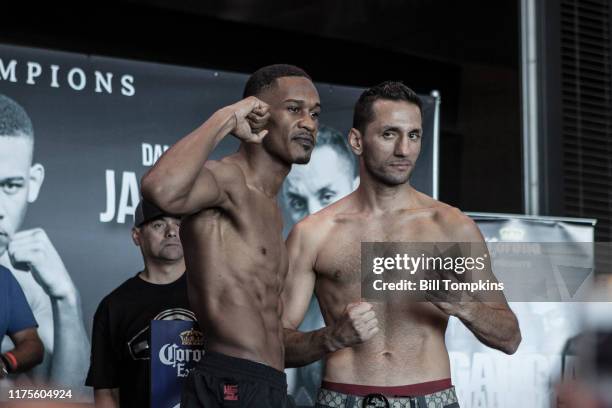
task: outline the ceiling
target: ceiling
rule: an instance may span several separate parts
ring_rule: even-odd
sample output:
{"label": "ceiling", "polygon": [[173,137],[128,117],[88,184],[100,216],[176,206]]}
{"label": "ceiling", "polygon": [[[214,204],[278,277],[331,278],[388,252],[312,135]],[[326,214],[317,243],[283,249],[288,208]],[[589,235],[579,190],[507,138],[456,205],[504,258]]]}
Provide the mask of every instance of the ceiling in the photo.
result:
{"label": "ceiling", "polygon": [[309,0],[299,2],[280,0],[130,0],[130,2],[185,12],[189,14],[198,14],[225,20],[317,35],[322,37],[346,40],[449,62],[467,62],[518,67],[519,53],[519,0],[472,0],[468,1],[450,0]]}

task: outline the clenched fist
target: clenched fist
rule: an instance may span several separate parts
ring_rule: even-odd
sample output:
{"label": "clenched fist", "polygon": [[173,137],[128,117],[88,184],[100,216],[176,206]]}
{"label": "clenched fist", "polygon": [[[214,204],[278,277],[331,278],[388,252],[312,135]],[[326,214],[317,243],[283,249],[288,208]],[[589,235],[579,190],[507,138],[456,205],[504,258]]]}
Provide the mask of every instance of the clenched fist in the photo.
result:
{"label": "clenched fist", "polygon": [[379,332],[378,321],[372,305],[366,302],[349,303],[340,317],[333,326],[332,336],[338,348],[348,347],[368,341],[370,339]]}
{"label": "clenched fist", "polygon": [[260,143],[269,131],[263,129],[267,123],[270,116],[269,107],[266,103],[253,96],[242,100],[231,106],[234,114],[235,124],[231,132],[242,141],[253,143]]}
{"label": "clenched fist", "polygon": [[51,297],[60,298],[73,294],[75,290],[74,285],[59,255],[44,230],[39,228],[19,232],[14,235],[9,243],[8,250],[9,256],[13,265],[26,265],[33,275],[35,279]]}

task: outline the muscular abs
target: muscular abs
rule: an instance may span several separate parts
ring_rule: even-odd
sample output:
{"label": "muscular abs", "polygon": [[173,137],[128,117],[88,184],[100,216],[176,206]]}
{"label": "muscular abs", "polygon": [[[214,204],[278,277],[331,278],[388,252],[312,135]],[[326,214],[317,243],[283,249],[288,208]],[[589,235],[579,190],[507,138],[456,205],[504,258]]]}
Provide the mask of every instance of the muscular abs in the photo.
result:
{"label": "muscular abs", "polygon": [[[325,380],[334,382],[388,386],[403,385],[435,380],[450,377],[450,366],[444,338],[448,317],[432,304],[409,302],[372,302],[378,319],[380,332],[365,343],[339,350],[327,357]],[[315,290],[327,325],[332,325],[341,315],[346,305],[360,300],[360,242],[385,241],[389,242],[412,241],[440,241],[435,221],[436,211],[427,209],[401,212],[394,217],[387,215],[378,219],[372,216],[350,215],[336,215],[329,223],[329,233],[320,247],[315,266],[317,276]]]}
{"label": "muscular abs", "polygon": [[284,351],[280,318],[283,309],[280,294],[288,266],[287,254],[282,237],[282,222],[276,203],[266,197],[260,197],[260,193],[252,192],[250,199],[253,205],[243,211],[237,220],[231,219],[220,210],[206,210],[189,217],[182,223],[181,233],[188,273],[190,302],[204,331],[206,349],[266,364],[280,370],[284,369]]}

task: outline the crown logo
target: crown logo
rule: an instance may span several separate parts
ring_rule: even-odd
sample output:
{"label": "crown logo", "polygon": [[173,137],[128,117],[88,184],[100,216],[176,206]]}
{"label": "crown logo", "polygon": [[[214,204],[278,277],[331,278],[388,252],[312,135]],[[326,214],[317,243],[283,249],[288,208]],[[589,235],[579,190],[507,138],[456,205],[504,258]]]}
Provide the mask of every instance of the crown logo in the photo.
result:
{"label": "crown logo", "polygon": [[203,334],[199,331],[192,328],[186,331],[180,333],[179,337],[180,335],[182,345],[193,346],[202,346],[204,342],[204,338]]}

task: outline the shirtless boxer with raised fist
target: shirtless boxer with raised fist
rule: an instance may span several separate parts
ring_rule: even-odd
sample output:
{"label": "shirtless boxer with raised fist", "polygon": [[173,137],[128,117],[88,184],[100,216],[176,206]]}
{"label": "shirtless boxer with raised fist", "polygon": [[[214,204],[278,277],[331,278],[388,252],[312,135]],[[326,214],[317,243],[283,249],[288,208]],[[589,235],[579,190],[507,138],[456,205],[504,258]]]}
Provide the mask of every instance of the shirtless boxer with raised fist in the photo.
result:
{"label": "shirtless boxer with raised fist", "polygon": [[[200,127],[179,141],[164,154],[142,181],[142,195],[170,214],[184,215],[180,233],[186,260],[189,298],[204,333],[206,354],[201,363],[191,374],[184,391],[181,406],[211,408],[231,403],[251,407],[285,407],[287,403],[284,358],[281,293],[288,269],[288,259],[282,236],[282,219],[276,196],[293,163],[307,163],[315,144],[320,106],[318,93],[308,75],[301,68],[285,65],[274,65],[260,69],[252,75],[246,85],[243,100],[217,111]],[[233,134],[243,142],[237,152],[218,161],[207,160],[209,155],[217,144],[229,134]]]}

